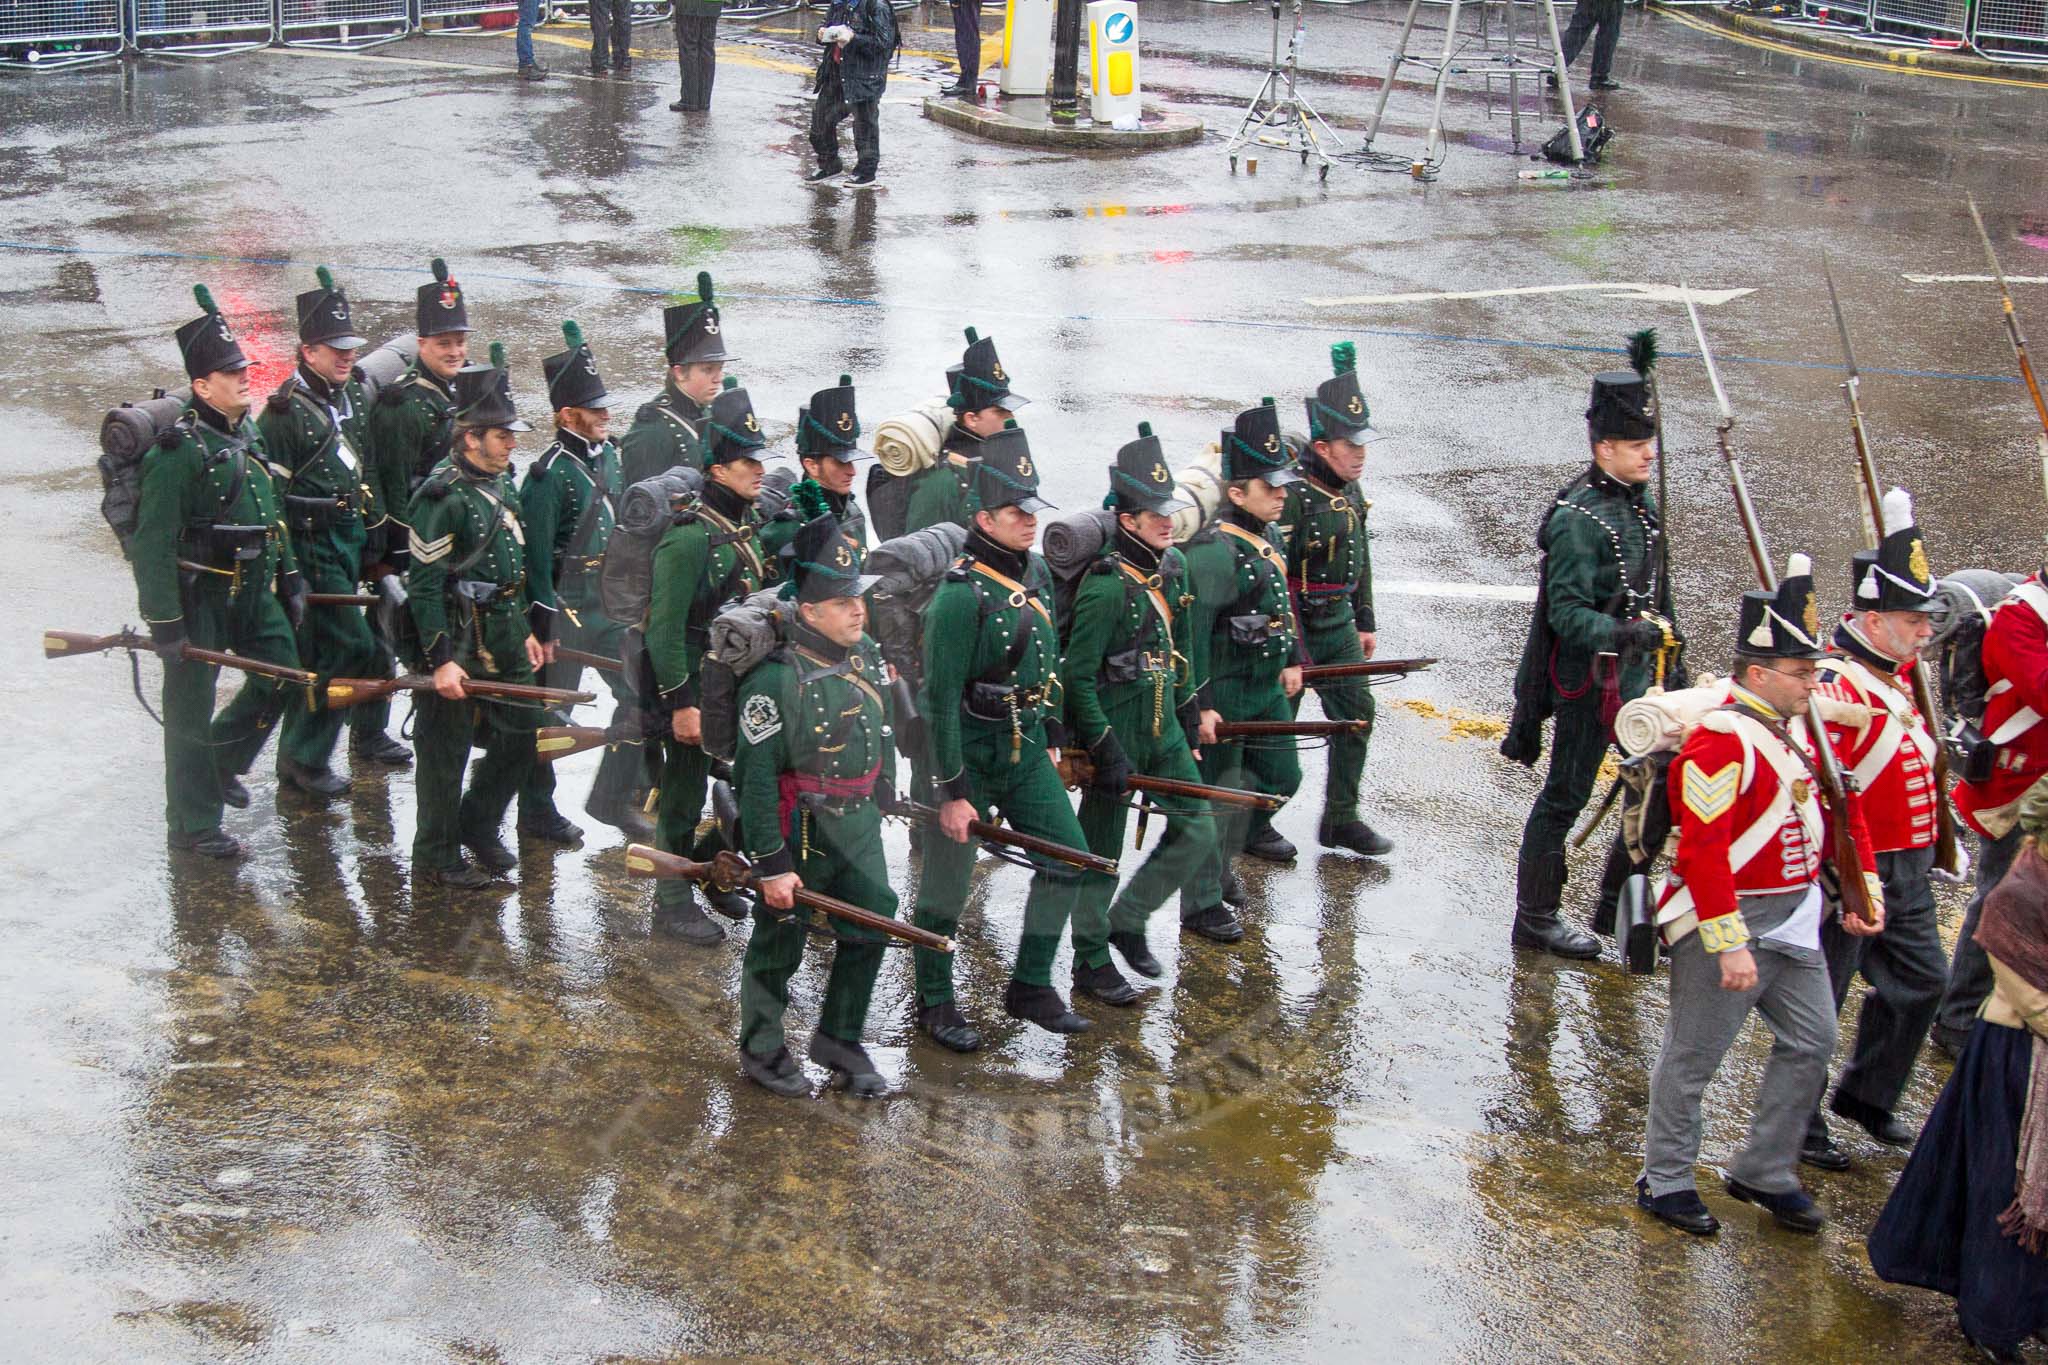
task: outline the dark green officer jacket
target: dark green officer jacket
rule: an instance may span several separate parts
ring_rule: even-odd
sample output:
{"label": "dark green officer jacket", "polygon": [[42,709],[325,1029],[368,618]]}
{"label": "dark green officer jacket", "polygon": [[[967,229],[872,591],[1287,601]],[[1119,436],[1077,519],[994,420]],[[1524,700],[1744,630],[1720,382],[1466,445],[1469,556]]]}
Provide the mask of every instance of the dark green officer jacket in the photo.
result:
{"label": "dark green officer jacket", "polygon": [[979,437],[957,425],[948,438],[938,464],[918,477],[906,514],[906,534],[948,522],[968,526],[972,521],[971,468],[954,463],[950,457],[956,455],[968,460],[978,459]]}
{"label": "dark green officer jacket", "polygon": [[620,452],[609,440],[594,447],[575,433],[559,428],[555,441],[528,470],[520,494],[530,599],[538,611],[549,614],[566,610],[593,627],[601,622],[597,569],[615,522],[617,499],[623,491]]}
{"label": "dark green officer jacket", "polygon": [[278,482],[288,523],[300,534],[358,518],[365,533],[379,532],[389,519],[378,490],[382,480],[368,439],[369,407],[362,384],[354,379],[335,387],[301,367],[270,396],[257,420],[270,466]]}
{"label": "dark green officer jacket", "polygon": [[766,565],[758,535],[758,519],[752,508],[718,484],[706,483],[702,499],[683,512],[655,548],[652,588],[644,635],[664,710],[689,708],[699,704],[697,680],[712,618],[727,604],[759,590],[766,582]]}
{"label": "dark green officer jacket", "polygon": [[[455,660],[471,672],[486,647],[495,658],[483,668],[492,673],[513,665],[495,655],[514,644],[524,648],[527,576],[524,528],[519,518],[516,492],[508,475],[486,473],[453,456],[423,483],[409,506],[411,564],[406,576],[407,604],[418,632],[420,652],[431,667]],[[488,639],[482,621],[492,621]],[[516,628],[502,623],[516,617]]]}
{"label": "dark green officer jacket", "polygon": [[1302,481],[1289,486],[1287,500],[1278,524],[1286,549],[1288,576],[1303,630],[1312,631],[1340,623],[1347,612],[1355,631],[1375,632],[1367,515],[1370,506],[1356,480],[1339,485],[1312,451],[1304,457]]}
{"label": "dark green officer jacket", "polygon": [[[783,548],[792,541],[806,520],[794,506],[784,508],[761,525],[760,536],[773,569]],[[868,547],[867,522],[852,493],[840,495],[822,489],[829,509],[837,520],[842,531],[864,550]]]}
{"label": "dark green officer jacket", "polygon": [[1216,709],[1230,719],[1233,705],[1249,693],[1277,689],[1280,671],[1299,661],[1299,634],[1287,587],[1284,549],[1275,531],[1234,508],[1227,508],[1221,520],[1191,538],[1184,553],[1195,599],[1190,610],[1188,650],[1195,685],[1206,709]]}
{"label": "dark green officer jacket", "polygon": [[[451,391],[442,381],[416,361],[390,386],[381,392],[368,420],[370,451],[378,477],[370,481],[384,510],[403,525],[407,524],[401,509],[409,509],[416,491],[449,453],[455,431]],[[399,537],[387,532],[394,545]]]}
{"label": "dark green officer jacket", "polygon": [[677,389],[672,377],[664,383],[663,393],[639,408],[621,446],[623,484],[630,486],[680,465],[702,470],[702,428],[707,416],[706,409]]}
{"label": "dark green officer jacket", "polygon": [[[189,402],[174,429],[175,445],[154,445],[144,457],[140,483],[137,528],[130,547],[141,615],[147,624],[162,625],[183,620],[180,559],[206,567],[195,575],[199,585],[223,585],[231,591],[270,590],[277,574],[298,569],[257,425],[245,417],[231,428],[222,415],[196,398]],[[231,534],[208,530],[217,527],[255,528]],[[228,545],[230,540],[243,544],[244,559]]]}
{"label": "dark green officer jacket", "polygon": [[1131,717],[1155,739],[1177,719],[1182,707],[1195,700],[1195,679],[1188,661],[1190,586],[1181,552],[1169,547],[1153,570],[1111,550],[1091,565],[1075,593],[1071,609],[1065,669],[1068,726],[1074,738],[1084,747],[1092,747],[1120,716]]}
{"label": "dark green officer jacket", "polygon": [[834,804],[871,800],[875,783],[894,789],[895,758],[890,736],[894,718],[886,686],[886,671],[878,646],[865,636],[849,651],[797,624],[789,641],[741,680],[737,693],[734,787],[740,808],[740,850],[765,878],[796,870],[790,827],[783,820],[797,794],[794,779],[824,788],[809,795]]}
{"label": "dark green officer jacket", "polygon": [[963,738],[986,738],[1001,733],[1011,762],[1019,761],[1024,743],[1043,735],[1047,747],[1064,747],[1065,737],[1061,650],[1052,612],[1054,592],[1050,570],[1037,553],[1008,551],[972,529],[963,554],[947,572],[924,613],[924,677],[920,706],[926,721],[937,793],[944,799],[971,799],[963,754]]}

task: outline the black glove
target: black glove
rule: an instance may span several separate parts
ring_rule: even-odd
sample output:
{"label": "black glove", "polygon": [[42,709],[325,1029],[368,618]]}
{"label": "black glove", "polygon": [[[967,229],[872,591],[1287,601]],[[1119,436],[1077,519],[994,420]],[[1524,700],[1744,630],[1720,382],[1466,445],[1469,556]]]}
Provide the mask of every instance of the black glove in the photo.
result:
{"label": "black glove", "polygon": [[279,575],[278,590],[286,614],[294,630],[302,629],[305,623],[308,601],[308,591],[302,574],[295,569]]}
{"label": "black glove", "polygon": [[1185,735],[1188,744],[1191,749],[1200,747],[1201,706],[1198,698],[1191,698],[1176,708],[1176,717]]}
{"label": "black glove", "polygon": [[1106,732],[1087,750],[1094,775],[1090,785],[1093,790],[1118,797],[1128,790],[1128,780],[1134,770],[1113,731]]}
{"label": "black glove", "polygon": [[154,623],[150,624],[151,644],[156,656],[167,662],[182,660],[182,652],[187,640],[183,619],[177,621]]}
{"label": "black glove", "polygon": [[543,604],[536,602],[529,605],[528,620],[530,632],[537,642],[544,645],[552,641],[555,613]]}
{"label": "black glove", "polygon": [[1665,638],[1663,626],[1654,620],[1636,619],[1622,623],[1615,635],[1618,648],[1648,654],[1662,648]]}

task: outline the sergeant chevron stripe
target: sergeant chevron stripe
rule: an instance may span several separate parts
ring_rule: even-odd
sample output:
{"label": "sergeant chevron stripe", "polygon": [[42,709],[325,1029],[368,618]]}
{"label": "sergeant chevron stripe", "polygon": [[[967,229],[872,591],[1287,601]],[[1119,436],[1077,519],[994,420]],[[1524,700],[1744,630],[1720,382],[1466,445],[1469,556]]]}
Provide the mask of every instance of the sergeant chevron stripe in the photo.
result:
{"label": "sergeant chevron stripe", "polygon": [[416,529],[409,529],[410,553],[415,562],[430,563],[445,557],[452,550],[453,532],[430,541],[422,540]]}
{"label": "sergeant chevron stripe", "polygon": [[1695,763],[1687,763],[1682,786],[1682,797],[1687,806],[1702,823],[1712,823],[1730,810],[1735,801],[1741,766],[1739,762],[1731,762],[1712,774],[1706,773]]}

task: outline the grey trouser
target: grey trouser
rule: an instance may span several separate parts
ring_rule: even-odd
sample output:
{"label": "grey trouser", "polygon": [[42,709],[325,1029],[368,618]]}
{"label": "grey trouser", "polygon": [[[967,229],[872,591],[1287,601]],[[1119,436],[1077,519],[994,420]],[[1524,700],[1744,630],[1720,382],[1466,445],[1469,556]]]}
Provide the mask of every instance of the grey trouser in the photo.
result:
{"label": "grey trouser", "polygon": [[1838,1033],[1826,966],[1819,952],[1763,942],[1762,935],[1782,924],[1804,896],[1801,892],[1743,898],[1742,908],[1757,969],[1758,985],[1743,993],[1721,989],[1719,958],[1703,949],[1695,931],[1672,947],[1670,1002],[1665,1033],[1651,1081],[1643,1174],[1653,1197],[1696,1188],[1695,1170],[1701,1138],[1700,1110],[1703,1093],[1754,1007],[1776,1039],[1758,1091],[1748,1142],[1729,1165],[1731,1178],[1769,1193],[1785,1193],[1800,1187],[1795,1169],[1806,1126],[1824,1084]]}
{"label": "grey trouser", "polygon": [[1936,1027],[1954,1037],[1966,1036],[1974,1027],[1978,1009],[1992,989],[1992,973],[1984,951],[1973,938],[1982,913],[1984,901],[2011,868],[2023,836],[2017,825],[2004,836],[1995,841],[1979,836],[1975,873],[1975,890],[1967,906],[1948,973],[1947,986],[1938,1009]]}
{"label": "grey trouser", "polygon": [[[1833,916],[1823,924],[1822,943],[1838,1015],[1854,976],[1860,972],[1870,987],[1859,1012],[1856,1037],[1851,1057],[1837,1084],[1838,1095],[1890,1114],[1903,1093],[1935,1015],[1946,976],[1946,960],[1938,930],[1935,902],[1929,876],[1935,857],[1934,847],[1879,853],[1876,864],[1884,888],[1885,928],[1875,938],[1850,935]],[[1818,1108],[1809,1126],[1809,1137],[1823,1137],[1828,1130]]]}

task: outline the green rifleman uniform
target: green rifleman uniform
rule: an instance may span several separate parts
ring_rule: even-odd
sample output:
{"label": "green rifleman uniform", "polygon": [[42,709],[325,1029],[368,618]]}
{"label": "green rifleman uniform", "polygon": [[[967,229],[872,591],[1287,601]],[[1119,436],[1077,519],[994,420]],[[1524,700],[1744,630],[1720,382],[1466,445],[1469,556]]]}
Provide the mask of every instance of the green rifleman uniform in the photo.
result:
{"label": "green rifleman uniform", "polygon": [[708,408],[677,388],[673,368],[699,363],[726,364],[738,358],[726,352],[722,316],[714,301],[712,278],[707,271],[698,273],[698,299],[664,307],[664,355],[669,368],[661,394],[639,408],[621,444],[624,483],[627,487],[678,466],[704,469]]}
{"label": "green rifleman uniform", "polygon": [[[984,442],[956,420],[935,466],[919,475],[906,511],[906,533],[950,522],[966,527],[972,524],[973,464],[979,460]],[[1028,399],[1010,387],[1010,377],[1001,362],[992,338],[980,337],[972,327],[966,329],[967,346],[959,364],[948,368],[949,406],[959,415],[991,409],[1002,418],[1028,404]]]}
{"label": "green rifleman uniform", "polygon": [[[1087,750],[1096,777],[1082,797],[1078,819],[1092,852],[1114,860],[1123,846],[1129,813],[1119,774],[1134,773],[1192,783],[1202,780],[1191,752],[1199,725],[1199,706],[1187,654],[1192,600],[1180,551],[1155,548],[1119,523],[1110,543],[1078,584],[1070,610],[1065,669],[1069,731],[1075,744]],[[1109,960],[1113,945],[1141,975],[1158,976],[1162,970],[1145,945],[1145,921],[1169,896],[1179,893],[1183,919],[1196,919],[1223,904],[1214,855],[1218,833],[1206,803],[1182,797],[1147,796],[1167,820],[1164,835],[1118,895],[1100,879],[1089,879],[1076,904],[1073,921],[1076,988],[1108,1003],[1127,1004],[1139,998]],[[1141,422],[1138,439],[1122,447],[1110,472],[1110,508],[1118,514],[1169,516],[1189,505],[1179,499],[1159,439]]]}
{"label": "green rifleman uniform", "polygon": [[[796,873],[803,887],[892,919],[897,912],[881,838],[881,806],[894,788],[893,718],[880,649],[864,635],[845,645],[803,622],[803,606],[859,596],[875,581],[861,574],[862,549],[842,531],[816,492],[806,489],[797,502],[808,516],[791,545],[782,595],[787,620],[783,646],[740,680],[736,693],[734,787],[740,811],[737,843],[761,879]],[[774,912],[764,904],[757,909],[742,971],[740,1043],[744,1067],[763,1084],[784,1094],[806,1089],[785,1044],[783,1018],[789,1002],[788,982],[801,964],[813,911]],[[858,1095],[879,1095],[884,1085],[860,1044],[886,941],[876,931],[827,919],[836,947],[809,1053]]]}
{"label": "green rifleman uniform", "polygon": [[[830,462],[846,470],[864,457],[858,446],[861,431],[852,376],[841,374],[838,386],[814,392],[808,404],[799,407],[796,425],[796,445],[799,461]],[[864,551],[867,547],[867,520],[850,490],[839,494],[812,480],[841,531]],[[778,557],[807,522],[793,497],[790,504],[762,526],[761,538],[771,558]]]}
{"label": "green rifleman uniform", "polygon": [[[296,667],[298,660],[292,627],[279,593],[298,598],[305,592],[256,425],[245,416],[235,422],[195,396],[176,423],[143,458],[137,526],[129,548],[142,616],[164,661],[163,710],[167,823],[171,845],[225,858],[239,853],[239,845],[221,831],[223,804],[228,795],[249,800],[237,779],[249,769],[283,708],[306,713],[306,694],[295,687],[249,673],[229,706],[214,714],[217,667],[176,657],[183,644],[232,652],[265,662]],[[203,285],[195,290],[203,313],[176,332],[187,375],[195,381],[246,369],[250,363]]]}
{"label": "green rifleman uniform", "polygon": [[[717,478],[717,465],[757,459],[765,442],[746,391],[730,378],[705,418],[705,455],[710,467],[698,502],[680,514],[655,549],[648,617],[643,628],[651,671],[652,705],[664,722],[655,840],[660,850],[697,858],[716,847],[715,837],[697,838],[711,775],[711,760],[700,744],[678,741],[673,730],[675,712],[701,708],[700,678],[711,622],[722,608],[762,588],[769,578],[753,506]],[[700,944],[721,942],[724,933],[695,905],[686,882],[664,881],[656,886],[655,919],[660,931]]]}

